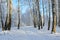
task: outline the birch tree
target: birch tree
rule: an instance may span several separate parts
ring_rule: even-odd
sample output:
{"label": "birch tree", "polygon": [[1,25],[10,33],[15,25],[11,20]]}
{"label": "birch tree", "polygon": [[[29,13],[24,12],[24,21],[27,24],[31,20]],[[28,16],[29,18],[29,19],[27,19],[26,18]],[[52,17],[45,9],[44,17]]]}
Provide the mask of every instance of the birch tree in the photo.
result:
{"label": "birch tree", "polygon": [[12,9],[12,0],[8,0],[9,4],[8,2],[9,12],[8,16],[9,15],[8,17],[8,21],[7,25],[8,29],[6,30],[10,30],[11,28],[11,21]]}
{"label": "birch tree", "polygon": [[44,0],[42,0],[42,5],[43,11],[42,16],[42,20],[41,25],[42,23],[42,29],[45,23],[44,18]]}
{"label": "birch tree", "polygon": [[51,15],[50,10],[50,0],[48,0],[48,1],[49,13],[48,25],[48,30],[50,30],[50,13]]}
{"label": "birch tree", "polygon": [[52,2],[52,10],[53,20],[52,25],[52,29],[51,33],[56,33],[56,0],[51,0]]}
{"label": "birch tree", "polygon": [[40,30],[41,27],[42,29],[41,23],[41,19],[40,8],[40,3],[39,5],[40,0],[36,0],[36,4],[37,8],[36,11],[37,9],[37,17],[38,21],[37,19],[38,23],[38,29]]}
{"label": "birch tree", "polygon": [[0,8],[1,18],[2,30],[3,32],[4,30],[4,25],[2,15],[2,7],[1,3],[2,5],[2,0],[0,0]]}
{"label": "birch tree", "polygon": [[20,0],[18,0],[18,30],[20,27]]}
{"label": "birch tree", "polygon": [[36,0],[33,0],[33,5],[32,3],[33,7],[33,22],[35,29],[37,26],[37,16],[36,5]]}

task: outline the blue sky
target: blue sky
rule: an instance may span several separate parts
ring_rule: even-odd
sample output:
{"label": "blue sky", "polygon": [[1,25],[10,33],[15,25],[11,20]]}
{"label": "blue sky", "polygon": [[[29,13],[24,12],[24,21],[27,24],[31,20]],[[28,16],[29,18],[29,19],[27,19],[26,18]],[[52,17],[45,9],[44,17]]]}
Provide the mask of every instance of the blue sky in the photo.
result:
{"label": "blue sky", "polygon": [[12,2],[14,7],[18,6],[17,5],[17,0],[13,0],[13,2]]}
{"label": "blue sky", "polygon": [[[23,14],[27,11],[25,10],[28,9],[28,5],[24,5],[23,2],[23,0],[19,1],[21,2],[20,6],[22,14]],[[17,8],[17,4],[18,6],[17,1],[19,0],[13,0],[13,7]],[[40,0],[40,9],[41,13],[43,13],[42,4],[42,0]],[[47,9],[43,10],[46,11],[46,10]],[[46,5],[45,4],[45,6],[46,6]],[[46,13],[46,12],[45,11],[45,13]]]}
{"label": "blue sky", "polygon": [[[20,7],[23,15],[26,11],[26,9],[29,7],[26,5],[20,4]],[[13,0],[13,7],[17,8],[18,3],[16,2],[19,0]]]}

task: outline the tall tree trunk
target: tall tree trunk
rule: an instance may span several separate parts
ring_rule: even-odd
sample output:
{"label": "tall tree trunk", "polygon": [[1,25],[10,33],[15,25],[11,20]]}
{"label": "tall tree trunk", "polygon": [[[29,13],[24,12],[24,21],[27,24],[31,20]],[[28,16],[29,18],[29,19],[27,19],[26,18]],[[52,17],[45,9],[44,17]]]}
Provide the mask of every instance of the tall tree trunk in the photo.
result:
{"label": "tall tree trunk", "polygon": [[30,14],[32,17],[32,21],[34,22],[32,22],[34,26],[34,28],[36,28],[36,24],[34,14],[33,16],[34,12],[34,1],[36,0],[32,0],[33,4],[32,2],[33,9],[31,9],[31,0],[28,0],[29,6]]}
{"label": "tall tree trunk", "polygon": [[12,0],[9,0],[9,13],[8,22],[7,26],[9,31],[11,28],[11,20],[12,8]]}
{"label": "tall tree trunk", "polygon": [[41,18],[40,9],[39,0],[36,0],[37,11],[37,15],[38,23],[38,28],[40,31],[41,22]]}
{"label": "tall tree trunk", "polygon": [[34,18],[36,18],[34,14],[33,17],[34,28],[36,28],[36,19]]}
{"label": "tall tree trunk", "polygon": [[18,0],[18,30],[20,27],[20,0]]}
{"label": "tall tree trunk", "polygon": [[[10,6],[9,7],[9,14],[7,13],[5,24],[6,25],[4,25],[2,17],[2,12],[1,15],[1,20],[2,26],[2,30],[10,30],[11,26],[11,18],[12,6],[12,0],[7,0],[7,6]],[[10,5],[8,5],[8,4],[9,4]]]}
{"label": "tall tree trunk", "polygon": [[37,16],[36,5],[36,0],[33,0],[33,20],[34,28],[38,27],[37,26]]}
{"label": "tall tree trunk", "polygon": [[7,4],[7,12],[5,24],[5,30],[9,29],[8,28],[8,16],[9,18],[8,13],[8,7],[9,9],[8,4],[8,0],[6,0]]}
{"label": "tall tree trunk", "polygon": [[1,18],[2,30],[3,32],[5,29],[2,16],[2,7],[1,3],[2,5],[2,0],[0,0],[0,8]]}
{"label": "tall tree trunk", "polygon": [[57,0],[51,0],[52,2],[52,8],[53,20],[52,28],[52,32],[51,33],[55,32],[54,33],[57,31],[56,30],[56,3],[55,5],[56,1]]}
{"label": "tall tree trunk", "polygon": [[42,0],[42,5],[43,9],[42,20],[41,25],[42,23],[42,29],[45,23],[44,16],[44,0]]}
{"label": "tall tree trunk", "polygon": [[48,3],[49,7],[48,5],[49,9],[49,14],[48,25],[48,30],[50,30],[50,13],[51,15],[50,10],[50,0],[48,0]]}
{"label": "tall tree trunk", "polygon": [[9,29],[8,28],[7,26],[8,24],[8,12],[7,14],[5,24],[5,30]]}

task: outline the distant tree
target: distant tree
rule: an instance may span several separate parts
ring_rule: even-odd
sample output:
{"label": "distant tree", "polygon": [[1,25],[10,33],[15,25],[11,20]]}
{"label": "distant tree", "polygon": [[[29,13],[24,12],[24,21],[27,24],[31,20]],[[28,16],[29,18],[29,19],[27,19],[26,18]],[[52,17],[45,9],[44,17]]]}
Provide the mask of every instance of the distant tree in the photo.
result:
{"label": "distant tree", "polygon": [[[28,3],[30,12],[30,16],[32,16],[32,22],[34,25],[34,27],[36,27],[35,20],[34,22],[35,18],[34,16],[33,18],[33,15],[34,11],[33,13],[34,7],[34,0],[30,1],[32,0],[28,0]],[[31,4],[32,2],[32,6]],[[32,8],[31,9],[31,7],[32,7]]]}

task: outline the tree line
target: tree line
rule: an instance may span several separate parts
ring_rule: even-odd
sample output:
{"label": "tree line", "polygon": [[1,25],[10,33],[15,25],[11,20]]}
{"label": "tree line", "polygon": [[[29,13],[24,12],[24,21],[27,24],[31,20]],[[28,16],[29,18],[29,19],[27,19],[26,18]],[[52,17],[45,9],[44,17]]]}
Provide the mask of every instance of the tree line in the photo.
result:
{"label": "tree line", "polygon": [[[43,29],[44,26],[45,24],[45,18],[44,18],[45,16],[44,16],[45,13],[44,13],[44,6],[46,5],[44,4],[44,0],[42,0],[42,8],[43,8],[43,13],[41,13],[40,8],[41,5],[40,5],[40,0],[27,0],[28,1],[28,5],[29,5],[30,9],[31,12],[30,13],[32,15],[33,19],[32,21],[33,21],[33,24],[34,24],[34,28],[38,27],[38,30]],[[51,12],[52,12],[53,21],[52,21],[52,28],[51,28],[52,30],[51,30],[51,33],[56,33],[56,26],[57,26],[56,0],[45,0],[46,1],[48,2],[48,9],[49,9],[48,13],[46,12],[46,14],[50,14],[48,15],[49,16],[49,19],[48,19],[48,30],[50,30],[50,25],[51,23],[50,22],[51,22]],[[3,11],[2,10],[1,4],[4,1],[0,0],[1,25],[2,24],[2,31],[4,31],[4,30],[11,30],[11,17],[12,17],[12,0],[6,0],[7,3],[7,16],[6,16],[5,24],[3,23],[3,18],[2,15],[4,14],[2,13]],[[20,10],[20,0],[18,0],[18,9],[17,12],[18,12],[18,29],[20,29],[20,14],[21,14],[21,10]],[[32,1],[32,6],[30,5],[31,4],[31,1]],[[52,11],[51,11],[50,7],[52,8]],[[32,7],[32,11],[31,11],[31,7]],[[47,6],[46,9],[47,9]],[[51,6],[51,5],[53,5]],[[51,4],[50,3],[51,3]],[[47,10],[46,10],[47,11]],[[42,14],[42,15],[41,15]]]}

